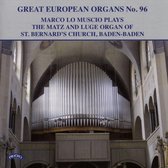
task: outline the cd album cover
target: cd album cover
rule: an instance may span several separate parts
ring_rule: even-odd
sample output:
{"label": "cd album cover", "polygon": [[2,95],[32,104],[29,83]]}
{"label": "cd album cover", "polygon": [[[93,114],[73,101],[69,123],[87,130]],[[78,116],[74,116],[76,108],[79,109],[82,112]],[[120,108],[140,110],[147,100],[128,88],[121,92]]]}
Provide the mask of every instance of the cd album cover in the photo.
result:
{"label": "cd album cover", "polygon": [[19,0],[14,1],[6,0],[1,0],[0,5],[0,121],[0,168],[168,168],[168,109],[167,105],[168,95],[168,24],[165,20],[168,2],[158,2],[154,0],[150,2],[134,0],[94,1],[88,0],[80,2],[75,0],[68,1],[52,0],[31,1]]}

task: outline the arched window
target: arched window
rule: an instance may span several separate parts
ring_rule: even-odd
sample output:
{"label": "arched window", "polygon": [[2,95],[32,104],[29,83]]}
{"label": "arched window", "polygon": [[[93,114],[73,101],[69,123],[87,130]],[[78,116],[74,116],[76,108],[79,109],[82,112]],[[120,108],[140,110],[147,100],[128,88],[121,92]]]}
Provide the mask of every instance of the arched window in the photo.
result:
{"label": "arched window", "polygon": [[150,116],[149,112],[148,107],[149,106],[145,105],[145,111],[144,115],[145,125],[145,134],[146,140],[149,136],[151,131],[151,125]]}
{"label": "arched window", "polygon": [[17,58],[16,71],[17,76],[20,81],[21,78],[22,64],[22,42],[21,41],[17,41]]}
{"label": "arched window", "polygon": [[12,92],[11,91],[10,101],[10,105],[9,118],[9,128],[12,128],[12,124],[11,126],[12,122],[12,108],[13,104],[12,106],[13,100]]}
{"label": "arched window", "polygon": [[138,116],[135,122],[135,132],[134,136],[135,134],[134,138],[137,140],[142,140],[142,126],[140,117]]}
{"label": "arched window", "polygon": [[13,56],[13,67],[19,80],[20,80],[21,76],[21,69],[22,63],[21,65],[22,57],[22,42],[21,41],[17,41],[13,43],[12,58]]}
{"label": "arched window", "polygon": [[26,98],[29,104],[30,100],[30,87],[31,81],[30,83],[31,79],[30,81],[31,77],[31,72],[30,67],[27,72],[26,83],[25,84],[26,94]]}
{"label": "arched window", "polygon": [[150,168],[159,168],[159,160],[158,156],[155,156],[154,160],[153,158],[152,167]]}
{"label": "arched window", "polygon": [[15,124],[16,110],[17,110],[16,107],[17,109],[16,99],[14,99],[11,110],[10,114],[9,127],[12,131],[15,135]]}
{"label": "arched window", "polygon": [[15,126],[16,124],[15,129],[16,136],[20,141],[21,131],[21,111],[19,105],[17,108],[16,118],[14,119],[16,119],[15,124],[16,122]]}
{"label": "arched window", "polygon": [[154,100],[155,114],[156,122],[156,126],[159,126],[159,120],[158,111],[157,98],[156,90],[155,88],[154,95]]}
{"label": "arched window", "polygon": [[24,117],[24,125],[23,132],[24,130],[23,135],[23,140],[26,141],[30,140],[30,131],[28,121],[26,117]]}
{"label": "arched window", "polygon": [[151,124],[152,132],[155,130],[156,126],[156,120],[155,109],[154,104],[152,98],[153,97],[150,97],[149,102],[149,110],[150,114]]}
{"label": "arched window", "polygon": [[138,91],[138,79],[137,72],[134,66],[132,65],[131,75],[132,85],[133,92],[137,97]]}
{"label": "arched window", "polygon": [[12,127],[13,128],[11,128],[13,133],[15,134],[15,122],[16,110],[17,106],[16,101],[16,99],[14,99],[14,103],[12,109],[12,125],[11,123]]}
{"label": "arched window", "polygon": [[150,41],[146,41],[145,47],[146,55],[147,71],[148,69],[148,72],[151,66],[151,59],[152,53],[150,43]]}
{"label": "arched window", "polygon": [[138,86],[137,73],[135,69],[134,72],[134,76],[135,88],[135,93],[137,96],[138,92]]}
{"label": "arched window", "polygon": [[17,42],[13,42],[12,56],[14,65],[14,70],[16,68],[17,58]]}

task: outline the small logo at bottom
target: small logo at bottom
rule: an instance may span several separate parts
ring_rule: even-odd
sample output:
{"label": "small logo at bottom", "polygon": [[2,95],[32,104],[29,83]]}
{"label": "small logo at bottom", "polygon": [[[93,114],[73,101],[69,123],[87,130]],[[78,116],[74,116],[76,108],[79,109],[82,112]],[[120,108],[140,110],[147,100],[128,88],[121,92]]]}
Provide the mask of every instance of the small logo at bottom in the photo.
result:
{"label": "small logo at bottom", "polygon": [[10,159],[10,160],[15,158],[18,159],[22,160],[23,158],[24,157],[20,154],[14,153],[15,154],[10,154],[8,158]]}

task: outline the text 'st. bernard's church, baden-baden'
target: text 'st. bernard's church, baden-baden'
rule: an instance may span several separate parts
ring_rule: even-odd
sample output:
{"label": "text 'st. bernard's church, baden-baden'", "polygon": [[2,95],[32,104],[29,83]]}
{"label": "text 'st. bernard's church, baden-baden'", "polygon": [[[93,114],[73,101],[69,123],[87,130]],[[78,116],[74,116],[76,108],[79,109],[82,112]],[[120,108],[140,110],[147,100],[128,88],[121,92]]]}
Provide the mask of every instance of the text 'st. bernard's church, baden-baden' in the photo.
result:
{"label": "text 'st. bernard's church, baden-baden'", "polygon": [[168,167],[168,41],[1,41],[0,44],[0,168],[163,168]]}

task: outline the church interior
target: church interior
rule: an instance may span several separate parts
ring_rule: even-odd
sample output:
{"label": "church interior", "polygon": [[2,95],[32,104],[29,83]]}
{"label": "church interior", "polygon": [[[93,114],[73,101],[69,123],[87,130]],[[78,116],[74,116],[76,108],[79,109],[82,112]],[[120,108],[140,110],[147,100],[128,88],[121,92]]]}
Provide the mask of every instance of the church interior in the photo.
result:
{"label": "church interior", "polygon": [[168,168],[168,109],[167,105],[168,95],[168,41],[0,41],[0,168]]}

